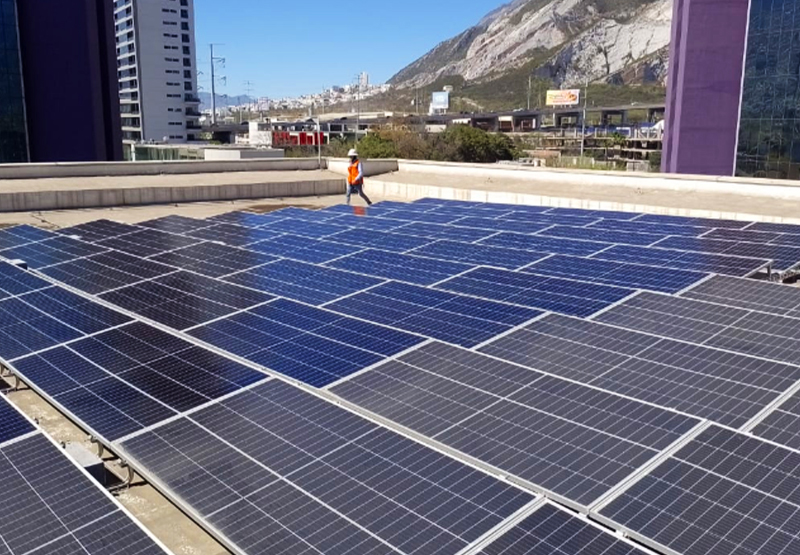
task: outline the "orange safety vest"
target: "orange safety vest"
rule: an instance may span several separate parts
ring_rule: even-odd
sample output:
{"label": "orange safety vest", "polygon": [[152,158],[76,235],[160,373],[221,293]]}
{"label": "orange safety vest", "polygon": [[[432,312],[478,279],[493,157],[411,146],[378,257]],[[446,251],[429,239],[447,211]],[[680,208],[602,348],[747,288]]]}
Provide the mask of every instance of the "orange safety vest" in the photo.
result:
{"label": "orange safety vest", "polygon": [[348,184],[352,186],[359,186],[364,184],[363,178],[358,179],[359,171],[359,166],[360,162],[358,159],[355,163],[350,165],[348,169]]}

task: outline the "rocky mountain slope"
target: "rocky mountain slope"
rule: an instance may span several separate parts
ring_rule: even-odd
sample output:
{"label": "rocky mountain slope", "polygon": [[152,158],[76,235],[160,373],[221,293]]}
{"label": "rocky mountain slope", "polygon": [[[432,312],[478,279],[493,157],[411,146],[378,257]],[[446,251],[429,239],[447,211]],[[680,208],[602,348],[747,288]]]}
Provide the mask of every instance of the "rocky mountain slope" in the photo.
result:
{"label": "rocky mountain slope", "polygon": [[474,27],[439,45],[430,52],[395,75],[389,82],[399,88],[425,87],[434,83],[445,83],[448,79],[470,83],[495,81],[507,74],[518,73],[522,69],[557,86],[581,84],[587,82],[617,84],[663,84],[666,80],[673,0],[516,0],[490,13]]}

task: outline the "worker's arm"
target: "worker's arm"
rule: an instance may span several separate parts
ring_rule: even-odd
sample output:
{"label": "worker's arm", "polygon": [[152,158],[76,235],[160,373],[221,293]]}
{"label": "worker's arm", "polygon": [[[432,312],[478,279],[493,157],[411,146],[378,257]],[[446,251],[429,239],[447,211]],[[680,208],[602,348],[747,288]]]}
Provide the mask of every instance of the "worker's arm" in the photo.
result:
{"label": "worker's arm", "polygon": [[356,180],[357,183],[363,180],[364,177],[363,172],[363,165],[359,160],[358,168],[358,172],[359,172],[357,177]]}

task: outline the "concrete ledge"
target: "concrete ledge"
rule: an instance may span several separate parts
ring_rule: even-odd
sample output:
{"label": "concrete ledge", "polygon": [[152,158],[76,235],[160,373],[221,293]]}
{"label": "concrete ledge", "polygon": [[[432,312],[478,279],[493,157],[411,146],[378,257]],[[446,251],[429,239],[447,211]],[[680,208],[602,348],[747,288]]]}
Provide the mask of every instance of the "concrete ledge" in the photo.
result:
{"label": "concrete ledge", "polygon": [[[374,160],[362,160],[365,176],[368,177],[399,171],[398,160],[388,160],[376,159]],[[349,160],[345,159],[329,158],[327,161],[327,168],[331,171],[346,176],[348,172]]]}
{"label": "concrete ledge", "polygon": [[80,189],[53,191],[0,193],[0,212],[61,210],[142,205],[165,204],[285,197],[319,196],[341,194],[345,189],[344,179],[335,179],[310,180],[182,187],[109,188],[105,189]]}
{"label": "concrete ledge", "polygon": [[0,179],[28,179],[115,176],[138,176],[222,173],[227,172],[276,171],[304,171],[326,169],[327,161],[323,159],[321,169],[318,158],[285,158],[283,159],[226,160],[149,161],[145,162],[66,163],[42,164],[0,164]]}

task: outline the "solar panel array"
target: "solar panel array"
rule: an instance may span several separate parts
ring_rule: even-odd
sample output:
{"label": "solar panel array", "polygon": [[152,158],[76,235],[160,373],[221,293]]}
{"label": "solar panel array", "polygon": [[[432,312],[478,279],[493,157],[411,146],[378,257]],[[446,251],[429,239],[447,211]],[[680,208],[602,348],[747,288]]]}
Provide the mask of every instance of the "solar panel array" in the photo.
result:
{"label": "solar panel array", "polygon": [[94,555],[163,555],[167,552],[108,494],[104,491],[45,435],[39,431],[6,400],[4,395],[0,395],[0,475],[2,479],[2,517],[0,521],[0,554],[21,555],[28,553],[54,553]]}
{"label": "solar panel array", "polygon": [[[204,220],[172,216],[133,225],[102,221],[52,233],[24,226],[0,231],[0,257],[24,260],[33,273],[2,263],[0,270],[0,358],[37,391],[126,460],[236,552],[385,553],[700,554],[769,555],[799,551],[793,482],[800,479],[800,408],[800,295],[795,288],[746,278],[767,270],[786,278],[800,265],[793,241],[800,227],[631,213],[422,199],[413,203],[383,202],[364,210],[338,206],[317,211],[289,208],[266,214],[235,212]],[[633,541],[619,539],[591,519],[628,534]],[[541,493],[562,505],[541,502]]]}

